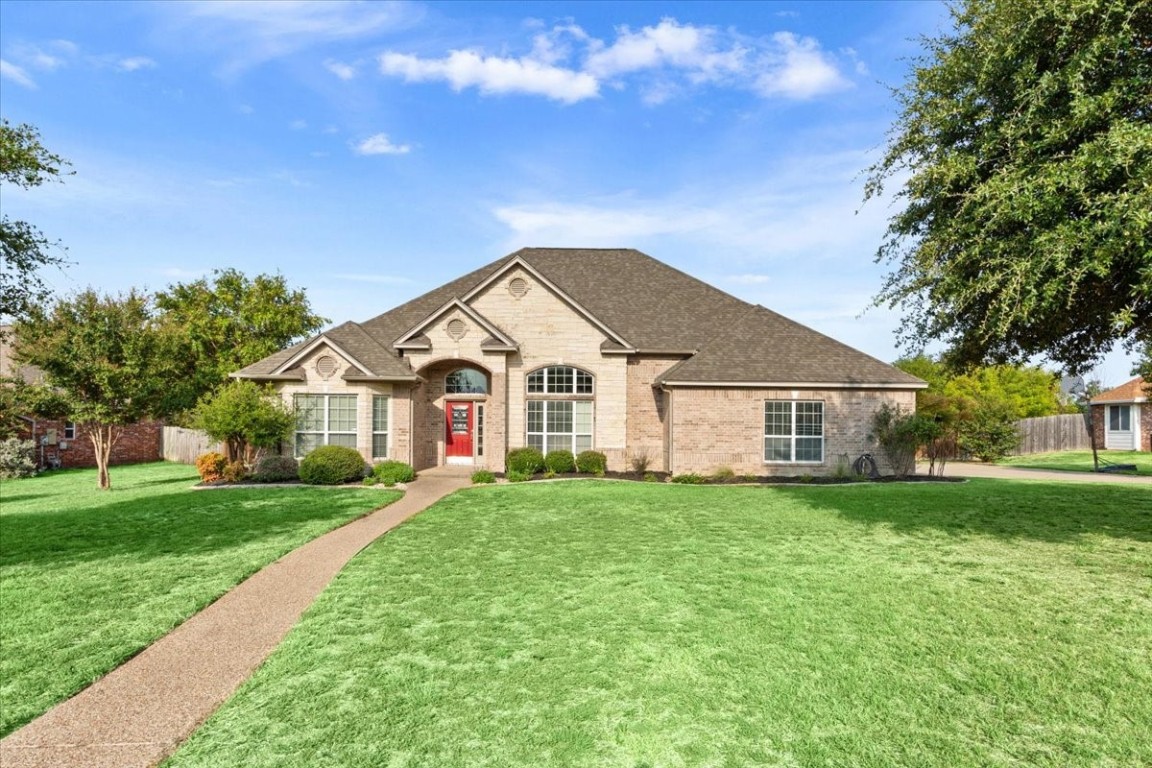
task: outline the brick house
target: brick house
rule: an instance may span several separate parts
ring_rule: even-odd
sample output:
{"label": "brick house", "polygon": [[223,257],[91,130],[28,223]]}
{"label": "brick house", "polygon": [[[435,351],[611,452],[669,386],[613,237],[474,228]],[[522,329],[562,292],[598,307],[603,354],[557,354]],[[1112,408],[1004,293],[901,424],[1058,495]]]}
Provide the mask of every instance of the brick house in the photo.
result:
{"label": "brick house", "polygon": [[447,464],[467,464],[502,471],[507,450],[527,445],[546,451],[595,449],[607,455],[610,470],[627,470],[635,457],[648,456],[650,469],[674,472],[710,472],[725,466],[740,474],[824,474],[876,447],[869,438],[871,416],[884,402],[912,411],[921,380],[762,307],[751,305],[632,249],[524,249],[498,260],[370,320],[340,325],[234,373],[235,377],[273,383],[301,414],[293,445],[297,457],[324,443],[356,447],[367,459],[398,458],[420,469]]}
{"label": "brick house", "polygon": [[1094,444],[1105,449],[1152,451],[1152,405],[1147,394],[1147,383],[1139,376],[1120,386],[1101,393],[1091,399]]}
{"label": "brick house", "polygon": [[[95,451],[85,425],[66,420],[43,419],[24,414],[20,419],[22,425],[16,437],[35,442],[37,462],[41,467],[84,468],[96,466]],[[109,462],[113,465],[159,461],[163,454],[163,424],[157,421],[144,421],[139,423],[125,426],[111,452]],[[10,326],[0,326],[0,378],[21,380],[28,384],[43,384],[43,374],[37,367],[20,365],[13,358],[12,330]]]}

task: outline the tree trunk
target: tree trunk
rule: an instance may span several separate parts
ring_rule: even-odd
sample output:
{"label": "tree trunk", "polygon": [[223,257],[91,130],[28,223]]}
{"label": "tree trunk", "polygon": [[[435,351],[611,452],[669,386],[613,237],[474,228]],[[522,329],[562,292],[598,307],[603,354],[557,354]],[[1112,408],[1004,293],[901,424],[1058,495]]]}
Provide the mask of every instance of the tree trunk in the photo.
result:
{"label": "tree trunk", "polygon": [[98,487],[103,490],[111,490],[110,476],[108,469],[111,450],[121,434],[121,430],[113,425],[92,424],[88,432],[93,445],[98,471]]}

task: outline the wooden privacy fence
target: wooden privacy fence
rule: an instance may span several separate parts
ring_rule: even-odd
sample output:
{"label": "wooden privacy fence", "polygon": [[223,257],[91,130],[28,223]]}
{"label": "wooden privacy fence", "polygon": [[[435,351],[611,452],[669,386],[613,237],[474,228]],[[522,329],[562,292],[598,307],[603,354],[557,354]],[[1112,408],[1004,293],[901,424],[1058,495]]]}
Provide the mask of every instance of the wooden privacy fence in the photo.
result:
{"label": "wooden privacy fence", "polygon": [[163,430],[162,443],[163,458],[168,461],[190,464],[194,464],[197,457],[201,454],[219,449],[219,444],[209,439],[207,435],[200,431],[168,426],[164,426]]}
{"label": "wooden privacy fence", "polygon": [[1021,439],[1015,452],[1018,455],[1071,450],[1090,450],[1091,446],[1089,433],[1083,415],[1079,414],[1066,414],[1052,416],[1022,419],[1017,424]]}

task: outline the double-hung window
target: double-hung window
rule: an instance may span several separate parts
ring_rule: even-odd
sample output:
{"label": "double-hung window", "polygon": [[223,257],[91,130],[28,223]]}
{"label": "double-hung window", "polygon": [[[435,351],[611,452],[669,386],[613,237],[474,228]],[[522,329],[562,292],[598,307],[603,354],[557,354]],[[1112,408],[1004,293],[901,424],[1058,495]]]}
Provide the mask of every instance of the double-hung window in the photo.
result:
{"label": "double-hung window", "polygon": [[1125,405],[1110,405],[1109,409],[1108,430],[1114,432],[1121,431],[1126,432],[1131,430],[1131,410],[1129,406]]}
{"label": "double-hung window", "polygon": [[295,456],[303,457],[317,447],[324,445],[338,445],[356,448],[357,444],[356,422],[357,406],[357,395],[298,394],[293,397],[297,412],[297,428],[295,436]]}
{"label": "double-hung window", "polygon": [[390,400],[389,396],[374,395],[372,399],[372,458],[377,459],[387,458],[388,454],[389,420],[389,404]]}
{"label": "double-hung window", "polygon": [[570,366],[551,366],[529,373],[525,386],[530,399],[534,395],[543,397],[526,400],[526,431],[527,445],[538,449],[545,453],[558,450],[567,450],[577,454],[593,447],[594,393],[594,380],[590,373]]}
{"label": "double-hung window", "polygon": [[823,461],[824,445],[824,405],[822,401],[766,401],[764,412],[764,458],[766,462],[818,463]]}

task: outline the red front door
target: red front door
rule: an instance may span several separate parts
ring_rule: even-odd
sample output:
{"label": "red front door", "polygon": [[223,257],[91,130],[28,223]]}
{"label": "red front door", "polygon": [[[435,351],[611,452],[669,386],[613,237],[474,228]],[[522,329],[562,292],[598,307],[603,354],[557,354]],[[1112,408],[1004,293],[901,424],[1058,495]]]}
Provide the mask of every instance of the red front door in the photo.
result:
{"label": "red front door", "polygon": [[447,402],[445,407],[446,415],[446,456],[450,458],[455,457],[463,457],[472,458],[473,452],[474,402]]}

